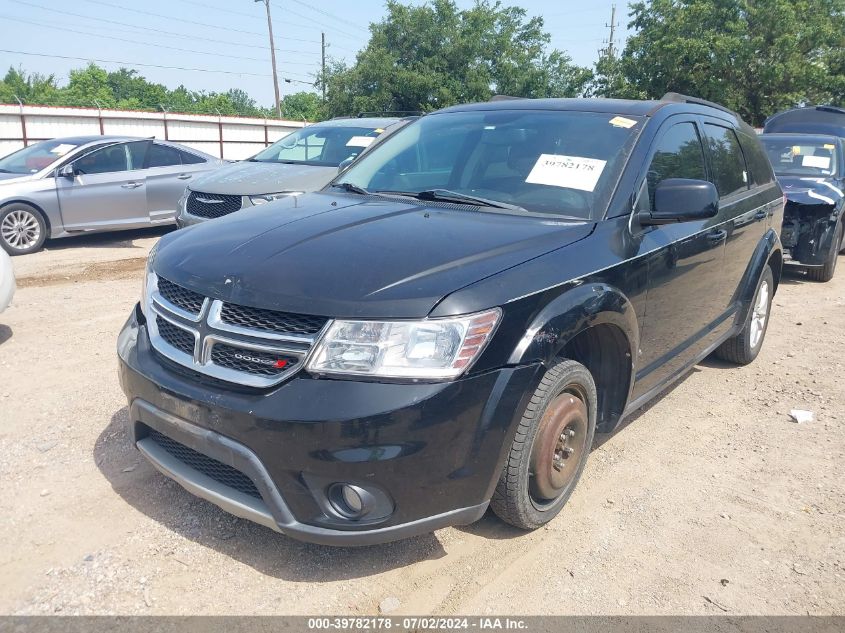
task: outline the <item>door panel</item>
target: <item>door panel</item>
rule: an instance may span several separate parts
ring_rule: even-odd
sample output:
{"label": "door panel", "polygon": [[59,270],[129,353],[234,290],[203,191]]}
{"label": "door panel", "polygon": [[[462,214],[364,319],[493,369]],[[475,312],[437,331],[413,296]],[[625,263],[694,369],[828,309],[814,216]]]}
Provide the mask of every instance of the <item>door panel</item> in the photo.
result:
{"label": "door panel", "polygon": [[147,211],[151,224],[174,222],[177,212],[178,202],[194,175],[208,170],[208,164],[204,162],[189,164],[182,164],[183,153],[175,148],[153,142],[148,159],[148,169],[146,169],[146,191]]}
{"label": "door panel", "polygon": [[[641,252],[645,253],[648,275],[645,315],[642,325],[634,398],[658,386],[688,363],[726,329],[724,309],[719,300],[723,285],[721,272],[728,229],[716,218],[637,229],[635,220],[632,229],[641,233]],[[636,210],[653,209],[653,194],[658,182],[670,178],[706,179],[707,171],[697,123],[694,119],[673,119],[660,134],[646,167]]]}
{"label": "door panel", "polygon": [[105,146],[72,162],[77,173],[73,178],[55,177],[60,209],[65,229],[71,231],[148,225],[143,170],[130,171],[130,155],[125,143]]}

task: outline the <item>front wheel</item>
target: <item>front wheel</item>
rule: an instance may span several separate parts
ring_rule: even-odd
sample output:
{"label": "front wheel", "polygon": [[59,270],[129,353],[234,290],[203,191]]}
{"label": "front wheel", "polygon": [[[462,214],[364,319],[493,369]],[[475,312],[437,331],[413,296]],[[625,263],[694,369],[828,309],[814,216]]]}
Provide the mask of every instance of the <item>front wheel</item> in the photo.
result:
{"label": "front wheel", "polygon": [[580,477],[593,442],[597,411],[597,394],[593,379],[586,367],[572,360],[561,360],[548,370],[532,396],[520,422],[502,473],[491,502],[492,509],[503,521],[522,529],[535,529],[549,522],[558,514],[572,493]]}
{"label": "front wheel", "polygon": [[738,334],[724,342],[715,352],[716,356],[724,360],[743,365],[750,364],[760,352],[768,326],[772,299],[774,290],[773,274],[770,267],[767,265],[758,283],[752,304],[742,329]]}
{"label": "front wheel", "polygon": [[41,248],[47,236],[46,223],[41,213],[32,206],[22,203],[12,203],[0,210],[0,246],[11,255],[20,255],[35,252]]}

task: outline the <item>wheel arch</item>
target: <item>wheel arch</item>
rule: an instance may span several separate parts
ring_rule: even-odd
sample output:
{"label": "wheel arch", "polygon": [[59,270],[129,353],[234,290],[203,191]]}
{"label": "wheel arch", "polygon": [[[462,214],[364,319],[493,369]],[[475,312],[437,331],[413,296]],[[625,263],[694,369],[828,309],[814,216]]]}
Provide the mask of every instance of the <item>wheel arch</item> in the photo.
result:
{"label": "wheel arch", "polygon": [[30,200],[23,198],[12,198],[3,201],[0,205],[0,214],[9,206],[15,204],[24,204],[33,208],[40,213],[41,216],[45,223],[47,236],[50,237],[52,230],[52,224],[48,214],[42,207],[42,206]]}
{"label": "wheel arch", "polygon": [[635,353],[639,345],[639,327],[635,311],[629,299],[618,289],[603,283],[587,283],[565,292],[544,307],[535,317],[510,359],[513,365],[540,361],[547,368],[552,366],[557,359],[566,358],[579,362],[589,370],[596,385],[598,396],[597,431],[608,432],[618,423],[629,399],[635,374]]}

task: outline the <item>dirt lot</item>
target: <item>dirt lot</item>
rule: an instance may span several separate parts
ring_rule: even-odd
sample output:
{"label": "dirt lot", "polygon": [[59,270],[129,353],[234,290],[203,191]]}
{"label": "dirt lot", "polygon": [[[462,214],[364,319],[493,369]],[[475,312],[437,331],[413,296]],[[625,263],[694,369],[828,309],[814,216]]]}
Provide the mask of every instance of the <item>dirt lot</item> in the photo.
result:
{"label": "dirt lot", "polygon": [[[845,270],[830,284],[814,284],[790,275],[777,294],[765,348],[755,364],[740,369],[709,360],[613,435],[599,438],[579,487],[562,514],[545,529],[527,534],[506,527],[490,514],[478,523],[389,545],[345,550],[303,544],[221,512],[158,474],[129,445],[125,402],[116,377],[115,336],[139,295],[142,263],[160,231],[83,238],[54,244],[49,251],[14,259],[20,286],[13,305],[0,319],[0,613],[239,614],[373,614],[398,601],[397,614],[825,614],[845,612]],[[798,425],[786,415],[793,407],[815,411],[815,421]]]}

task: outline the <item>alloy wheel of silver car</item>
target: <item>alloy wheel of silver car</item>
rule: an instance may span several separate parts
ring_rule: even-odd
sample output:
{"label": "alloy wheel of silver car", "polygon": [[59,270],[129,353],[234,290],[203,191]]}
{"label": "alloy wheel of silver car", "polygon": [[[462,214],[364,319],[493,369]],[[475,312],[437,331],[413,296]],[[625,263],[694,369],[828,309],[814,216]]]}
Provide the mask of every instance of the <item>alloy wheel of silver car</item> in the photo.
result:
{"label": "alloy wheel of silver car", "polygon": [[764,332],[769,310],[769,299],[770,291],[768,282],[764,279],[758,290],[757,297],[753,310],[751,321],[750,336],[750,346],[755,349],[760,342]]}
{"label": "alloy wheel of silver car", "polygon": [[0,225],[0,235],[5,243],[17,251],[29,249],[36,245],[41,239],[42,228],[38,219],[31,210],[24,209],[14,209],[4,216]]}

